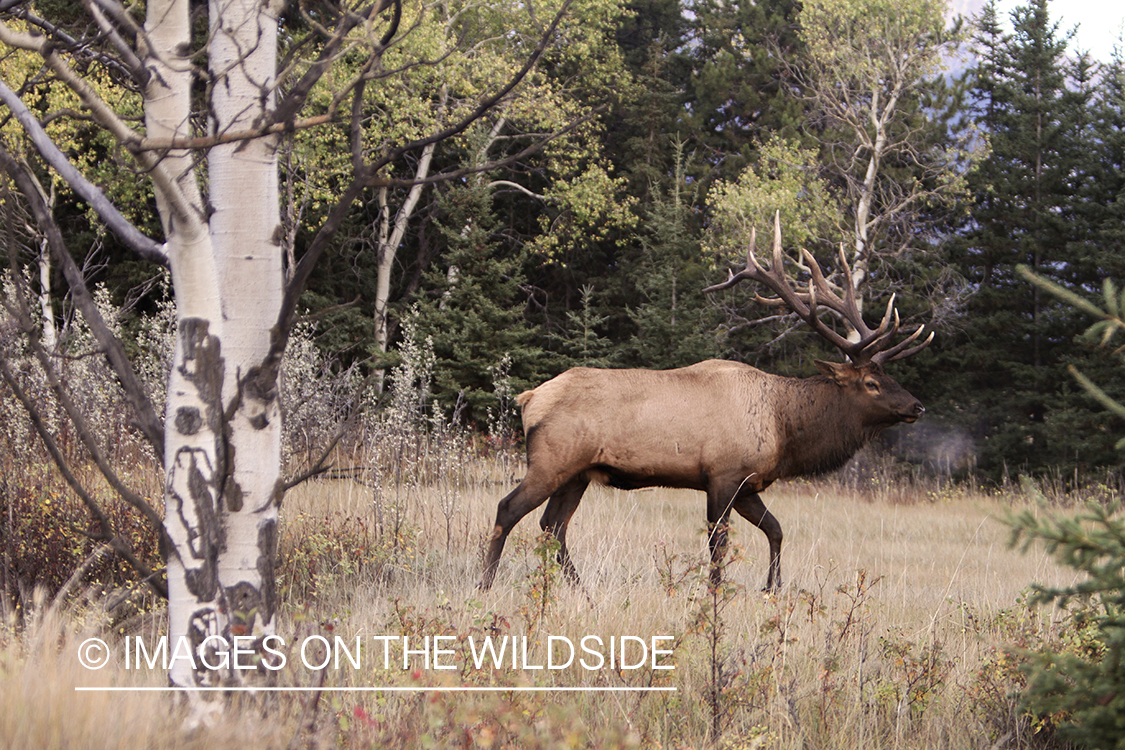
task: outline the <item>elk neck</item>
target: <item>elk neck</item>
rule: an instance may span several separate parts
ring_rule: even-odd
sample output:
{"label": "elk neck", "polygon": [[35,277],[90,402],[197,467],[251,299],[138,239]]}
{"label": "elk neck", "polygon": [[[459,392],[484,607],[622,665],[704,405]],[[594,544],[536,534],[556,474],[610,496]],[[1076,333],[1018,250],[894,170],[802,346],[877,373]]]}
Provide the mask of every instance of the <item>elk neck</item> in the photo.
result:
{"label": "elk neck", "polygon": [[816,376],[808,378],[785,378],[788,387],[778,389],[778,407],[775,412],[782,444],[780,453],[781,459],[777,470],[779,478],[820,474],[837,469],[845,463],[886,425],[870,424],[847,392],[827,377]]}

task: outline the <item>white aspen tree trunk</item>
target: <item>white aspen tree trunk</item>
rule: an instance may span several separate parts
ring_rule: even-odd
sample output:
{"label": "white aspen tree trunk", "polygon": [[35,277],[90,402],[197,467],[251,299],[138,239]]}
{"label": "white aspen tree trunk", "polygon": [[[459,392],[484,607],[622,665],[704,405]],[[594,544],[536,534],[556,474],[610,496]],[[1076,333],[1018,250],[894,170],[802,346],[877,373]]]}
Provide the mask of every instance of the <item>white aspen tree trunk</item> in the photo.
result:
{"label": "white aspen tree trunk", "polygon": [[[278,135],[212,148],[208,158],[211,238],[222,292],[223,330],[221,341],[224,367],[223,404],[227,415],[226,474],[219,500],[224,542],[219,551],[218,573],[230,636],[259,639],[274,633],[276,604],[274,565],[280,496],[281,432],[278,366],[264,366],[282,302],[284,274],[278,174]],[[273,107],[277,56],[278,5],[257,0],[212,0],[210,58],[214,85],[211,106],[215,132],[251,129]]]}
{"label": "white aspen tree trunk", "polygon": [[[216,274],[199,191],[188,153],[174,150],[164,156],[160,165],[168,179],[157,182],[156,200],[166,239],[176,304],[177,328],[173,362],[167,389],[165,432],[165,556],[167,561],[169,632],[172,653],[180,655],[180,644],[191,645],[187,658],[172,660],[168,681],[175,686],[187,687],[208,684],[198,661],[197,650],[205,637],[218,630],[219,610],[215,564],[218,539],[215,505],[223,451],[221,389],[221,356],[212,337],[221,333],[222,318]],[[151,78],[145,92],[146,131],[150,137],[184,137],[190,135],[190,107],[191,67],[185,53],[190,49],[189,3],[184,0],[156,0],[147,6],[146,35],[153,46],[144,59]]]}
{"label": "white aspen tree trunk", "polygon": [[[227,645],[251,650],[274,629],[276,601],[273,568],[276,537],[280,458],[280,415],[277,400],[277,372],[261,368],[282,298],[282,260],[275,137],[215,147],[207,157],[208,197],[204,204],[194,168],[194,155],[173,149],[158,165],[166,179],[157,179],[157,202],[165,232],[177,309],[177,338],[167,395],[165,434],[165,525],[169,599],[170,683],[186,687],[237,684],[249,673],[236,669]],[[276,14],[259,0],[214,0],[210,6],[211,128],[216,132],[250,127],[272,102],[276,65]],[[152,74],[146,93],[146,125],[149,137],[188,137],[190,133],[191,35],[188,0],[149,0],[146,30],[153,46],[145,60]],[[192,721],[207,721],[220,707],[203,694],[191,694],[195,710]]]}
{"label": "white aspen tree trunk", "polygon": [[51,263],[46,238],[40,242],[38,258],[39,278],[39,284],[38,301],[42,317],[42,343],[48,352],[54,353],[57,346],[58,337],[50,294],[51,290]]}
{"label": "white aspen tree trunk", "polygon": [[[376,346],[381,353],[386,353],[389,339],[387,308],[389,303],[391,277],[397,253],[406,231],[408,223],[421,197],[425,184],[417,183],[411,187],[406,199],[396,215],[392,230],[389,207],[386,202],[387,192],[385,188],[379,192],[380,210],[380,226],[377,253],[377,270],[374,321]],[[413,178],[420,181],[429,176],[435,144],[429,144],[424,147]],[[448,87],[444,85],[440,87],[438,108],[439,119],[444,116],[448,95]],[[386,375],[381,372],[377,375],[376,384],[377,392],[382,394]]]}
{"label": "white aspen tree trunk", "polygon": [[[377,250],[377,268],[375,310],[375,341],[380,352],[386,353],[388,344],[388,320],[387,311],[389,302],[391,277],[397,253],[406,231],[408,223],[419,201],[425,185],[416,183],[411,188],[406,199],[397,214],[391,230],[389,208],[386,203],[386,189],[380,191],[380,219],[379,246]],[[424,147],[414,178],[420,180],[428,176],[435,144],[430,144]],[[381,372],[377,377],[377,391],[382,394],[385,376]]]}
{"label": "white aspen tree trunk", "polygon": [[[874,133],[874,139],[870,145],[870,155],[856,203],[856,213],[854,233],[854,251],[849,282],[853,288],[858,309],[862,313],[865,306],[864,283],[870,271],[871,263],[870,231],[873,223],[870,216],[874,198],[875,186],[882,160],[887,148],[888,126],[894,115],[902,88],[896,84],[885,105],[880,105],[880,90],[877,85],[872,92],[870,120]],[[859,333],[849,330],[848,340],[859,341]]]}
{"label": "white aspen tree trunk", "polygon": [[[58,343],[58,336],[56,322],[51,301],[51,273],[52,267],[47,237],[41,237],[39,244],[38,260],[39,282],[38,302],[42,318],[42,343],[48,352],[54,353]],[[55,207],[57,194],[53,178],[50,182],[50,190],[49,194],[42,190],[48,210],[53,212]]]}

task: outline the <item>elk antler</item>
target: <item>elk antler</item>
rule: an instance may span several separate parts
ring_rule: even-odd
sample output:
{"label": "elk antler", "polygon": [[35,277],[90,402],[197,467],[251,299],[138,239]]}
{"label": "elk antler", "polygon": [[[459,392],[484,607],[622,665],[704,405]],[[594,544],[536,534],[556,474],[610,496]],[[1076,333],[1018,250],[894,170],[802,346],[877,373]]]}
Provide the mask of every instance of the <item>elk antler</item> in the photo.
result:
{"label": "elk antler", "polygon": [[[794,288],[785,274],[781,240],[779,213],[775,213],[772,260],[768,271],[759,264],[755,256],[756,231],[752,229],[746,267],[736,274],[731,273],[727,281],[705,288],[705,293],[726,289],[746,279],[760,282],[776,293],[778,297],[766,298],[755,292],[755,301],[771,306],[788,308],[798,315],[816,332],[839,349],[856,365],[870,362],[881,366],[883,363],[912,356],[930,344],[934,337],[933,330],[921,344],[910,346],[923,332],[924,324],[902,341],[892,347],[887,346],[899,330],[899,316],[894,306],[895,294],[889,300],[880,325],[873,330],[867,326],[859,310],[850,278],[850,271],[841,246],[840,257],[844,278],[848,279],[843,298],[832,290],[819,265],[808,250],[802,250],[802,256],[809,268],[811,279],[805,291]],[[844,319],[858,334],[858,341],[852,341],[842,336],[820,319],[818,307],[828,308]]]}

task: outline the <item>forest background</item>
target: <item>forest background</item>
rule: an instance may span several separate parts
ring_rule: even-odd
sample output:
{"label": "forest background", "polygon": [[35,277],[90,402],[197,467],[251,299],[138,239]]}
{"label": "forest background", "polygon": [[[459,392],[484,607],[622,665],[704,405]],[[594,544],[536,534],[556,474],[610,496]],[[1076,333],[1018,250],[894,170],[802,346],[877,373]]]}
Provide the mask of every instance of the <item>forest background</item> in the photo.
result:
{"label": "forest background", "polygon": [[[824,56],[863,17],[876,27],[897,16],[890,3],[825,4],[823,39],[813,33],[815,3],[802,5],[784,0],[741,4],[657,1],[599,4],[580,45],[540,66],[535,84],[494,113],[487,125],[401,158],[387,172],[405,180],[512,154],[574,112],[598,113],[586,126],[514,165],[461,180],[374,189],[354,208],[301,299],[315,346],[334,372],[377,373],[396,364],[405,319],[434,347],[433,395],[455,422],[485,430],[498,384],[515,394],[575,365],[669,368],[721,356],[785,374],[809,374],[812,358],[832,356],[792,318],[768,315],[737,292],[719,301],[701,293],[744,253],[750,225],[766,230],[773,211],[780,209],[787,247],[804,246],[830,267],[841,244],[849,246],[864,303],[877,311],[894,292],[906,326],[929,323],[939,334],[928,351],[895,367],[894,376],[928,405],[927,421],[890,437],[913,463],[996,481],[1017,473],[1053,473],[1077,484],[1121,465],[1113,446],[1123,425],[1066,374],[1073,364],[1120,399],[1125,387],[1113,363],[1074,338],[1090,321],[1015,274],[1020,263],[1083,294],[1099,295],[1104,278],[1121,279],[1125,164],[1125,63],[1120,50],[1105,64],[1076,53],[1042,0],[1012,12],[1013,33],[1004,31],[994,3],[970,23],[947,29],[943,4],[916,0],[918,25],[894,32],[924,51],[883,127],[869,117],[880,102],[845,102],[854,118],[833,109],[831,75],[863,76],[865,61]],[[126,337],[143,349],[140,333],[164,303],[167,285],[108,234],[82,200],[43,170],[55,216],[91,281],[105,289]],[[291,266],[311,240],[303,227],[319,225],[341,169],[343,128],[293,132],[283,143],[285,246]],[[371,104],[373,118],[393,114],[403,130],[446,116],[478,85],[452,55]],[[143,226],[153,198],[141,184],[120,179],[113,152],[79,121],[66,140],[72,158],[97,167],[115,201]],[[65,338],[72,315],[58,270],[39,268],[49,322]],[[50,82],[9,54],[2,64],[12,89],[39,90],[44,113],[53,106]],[[877,160],[864,150],[881,126],[890,146]],[[8,123],[5,139],[21,137]]]}
{"label": "forest background", "polygon": [[[287,279],[317,244],[310,228],[343,221],[304,291],[281,377],[283,485],[294,490],[276,552],[283,630],[392,622],[398,630],[510,628],[518,615],[532,631],[552,612],[581,611],[581,592],[555,592],[549,540],[522,541],[513,564],[516,603],[479,602],[464,584],[478,573],[480,541],[500,490],[520,475],[515,394],[575,365],[666,368],[724,356],[784,374],[808,375],[814,358],[836,358],[796,318],[753,303],[747,288],[704,297],[779,213],[786,251],[808,248],[874,319],[893,296],[907,330],[924,324],[938,333],[934,345],[890,372],[929,408],[925,421],[886,433],[866,494],[921,520],[902,537],[934,536],[935,518],[977,518],[960,490],[1003,487],[996,500],[1090,497],[1103,502],[1121,489],[1122,410],[1104,406],[1125,399],[1119,360],[1081,332],[1125,307],[1105,280],[1122,278],[1122,202],[1125,197],[1125,52],[1100,64],[1079,53],[1040,0],[1013,11],[1010,31],[991,2],[976,19],[951,24],[944,2],[865,0],[743,3],[587,0],[564,16],[525,79],[467,127],[422,146],[418,138],[458,122],[520,67],[541,27],[532,5],[518,34],[500,4],[401,5],[404,32],[380,47],[380,84],[354,100],[349,124],[322,113],[278,130],[281,231]],[[2,183],[6,282],[0,328],[5,381],[0,402],[2,551],[8,642],[34,640],[44,591],[83,621],[83,597],[100,604],[118,634],[162,627],[162,608],[140,581],[161,586],[155,499],[167,485],[86,314],[51,256],[26,186]],[[810,650],[811,660],[786,662],[791,644],[840,641],[867,591],[868,548],[852,561],[806,559],[777,605],[777,624],[806,607],[813,632],[777,639],[776,664],[725,673],[776,621],[748,596],[738,600],[759,622],[723,629],[723,601],[689,594],[675,629],[700,650],[680,688],[707,683],[683,728],[669,729],[664,708],[644,731],[713,742],[739,717],[745,736],[840,737],[838,726],[856,724],[893,747],[917,737],[1036,735],[1075,709],[1020,714],[1013,690],[1026,685],[1016,658],[966,637],[964,652],[942,658],[940,644],[978,630],[1008,641],[1089,626],[1081,614],[1017,615],[1007,608],[1027,571],[998,575],[1005,588],[985,603],[944,596],[905,610],[933,612],[928,626],[894,614],[857,634],[853,664]],[[30,177],[153,404],[164,402],[176,323],[167,274],[126,246],[42,159],[12,109],[0,121],[5,173]],[[162,236],[152,185],[47,66],[50,44],[39,57],[4,47],[0,79],[67,156],[149,237]],[[140,99],[88,20],[115,3],[0,2],[6,32],[48,36],[124,123],[138,120]],[[639,582],[654,560],[667,597],[693,589],[698,562],[680,564],[664,536],[639,545],[610,540],[611,549],[652,549],[654,558],[611,564],[600,554],[591,585],[614,586],[624,569]],[[854,471],[823,492],[815,485],[777,491],[799,509],[795,549],[817,550],[800,531],[831,513],[817,503],[858,488]],[[286,60],[307,59],[314,27],[330,4],[290,3],[279,24]],[[349,177],[349,139],[367,154],[392,154],[345,216],[332,211]],[[355,50],[335,56],[328,86],[308,93],[311,113],[331,112],[368,59]],[[363,706],[334,707],[338,728],[415,736],[418,705],[403,701],[395,722],[370,722]],[[990,508],[963,547],[953,546],[950,590],[967,557],[989,561],[995,537],[982,533]],[[1088,299],[1104,298],[1110,315],[1032,285],[1021,266]],[[137,489],[116,497],[96,476],[91,455]],[[926,708],[956,662],[964,666],[943,712]],[[892,676],[864,676],[875,633]],[[967,703],[984,707],[970,735],[955,721]],[[498,713],[504,727],[523,726],[519,707]],[[636,526],[694,533],[693,521]],[[608,518],[635,512],[613,494]],[[848,540],[885,525],[864,517]],[[210,37],[197,3],[195,39]],[[904,575],[888,596],[918,589]],[[1101,386],[1100,399],[1069,372]],[[907,543],[912,561],[933,556]],[[94,498],[69,496],[83,482]]]}

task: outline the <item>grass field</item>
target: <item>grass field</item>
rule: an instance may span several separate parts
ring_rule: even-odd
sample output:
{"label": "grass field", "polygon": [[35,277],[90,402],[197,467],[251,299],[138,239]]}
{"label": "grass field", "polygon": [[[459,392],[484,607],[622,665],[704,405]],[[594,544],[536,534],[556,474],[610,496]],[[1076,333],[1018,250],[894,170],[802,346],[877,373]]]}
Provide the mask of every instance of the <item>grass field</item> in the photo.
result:
{"label": "grass field", "polygon": [[[1040,746],[1032,725],[1020,719],[1010,692],[1019,682],[1004,645],[1034,645],[1057,635],[1062,614],[1023,606],[1020,595],[1031,583],[1068,584],[1074,575],[1035,549],[1025,553],[1009,548],[1005,514],[1030,502],[1021,496],[918,489],[858,495],[827,483],[776,485],[763,496],[785,530],[782,591],[765,595],[765,537],[740,519],[733,521],[734,554],[719,590],[706,586],[703,496],[689,491],[590,489],[570,527],[570,548],[584,583],[573,588],[562,581],[533,515],[522,521],[509,541],[495,586],[485,593],[477,589],[482,545],[498,501],[520,468],[487,464],[459,470],[457,481],[402,483],[381,491],[353,481],[309,481],[285,498],[280,568],[287,664],[277,677],[284,686],[631,688],[613,692],[348,692],[287,694],[228,714],[214,727],[184,734],[166,696],[152,693],[75,692],[75,686],[164,685],[162,670],[123,668],[124,637],[156,640],[163,628],[159,612],[107,630],[97,602],[37,611],[31,627],[4,630],[0,670],[0,746],[36,748],[201,747],[489,747],[976,748]],[[314,636],[361,644],[361,663],[315,670],[301,665],[297,645]],[[529,655],[495,668],[475,668],[471,650],[487,636],[527,645]],[[585,638],[607,663],[609,638],[625,648],[625,666],[574,662],[562,669],[547,669]],[[94,635],[107,641],[116,658],[104,670],[86,670],[77,663],[78,643]],[[655,663],[639,644],[668,651]],[[447,654],[421,653],[428,637]],[[403,669],[402,635],[414,651]]]}

